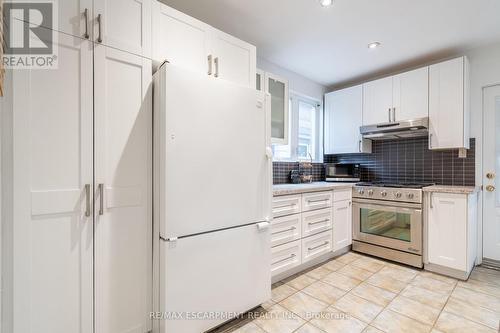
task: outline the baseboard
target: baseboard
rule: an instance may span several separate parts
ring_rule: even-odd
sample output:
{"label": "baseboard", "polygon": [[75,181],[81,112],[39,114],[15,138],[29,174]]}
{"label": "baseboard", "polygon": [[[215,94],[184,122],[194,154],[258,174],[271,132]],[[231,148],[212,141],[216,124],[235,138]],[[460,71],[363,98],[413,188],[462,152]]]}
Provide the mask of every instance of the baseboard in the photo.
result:
{"label": "baseboard", "polygon": [[436,273],[447,276],[462,280],[466,280],[468,279],[471,272],[471,271],[468,272],[454,269],[435,264],[427,263],[428,264],[424,264],[424,269],[431,272]]}

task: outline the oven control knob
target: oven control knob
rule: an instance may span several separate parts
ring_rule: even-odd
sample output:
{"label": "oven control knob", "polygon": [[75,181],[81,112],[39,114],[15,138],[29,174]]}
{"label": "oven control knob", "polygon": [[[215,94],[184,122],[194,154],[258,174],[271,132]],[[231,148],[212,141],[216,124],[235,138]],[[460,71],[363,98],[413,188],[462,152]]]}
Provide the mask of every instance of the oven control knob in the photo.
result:
{"label": "oven control knob", "polygon": [[387,195],[387,191],[382,191],[381,194],[381,196],[386,197]]}
{"label": "oven control knob", "polygon": [[371,196],[372,196],[374,192],[373,191],[371,188],[368,192],[368,195]]}
{"label": "oven control knob", "polygon": [[395,195],[396,198],[401,198],[402,194],[401,192],[396,192]]}
{"label": "oven control knob", "polygon": [[360,189],[362,188],[358,189],[358,193],[361,195],[365,194],[364,193],[364,189]]}
{"label": "oven control knob", "polygon": [[408,193],[407,195],[408,199],[413,199],[414,198],[414,194],[412,193]]}

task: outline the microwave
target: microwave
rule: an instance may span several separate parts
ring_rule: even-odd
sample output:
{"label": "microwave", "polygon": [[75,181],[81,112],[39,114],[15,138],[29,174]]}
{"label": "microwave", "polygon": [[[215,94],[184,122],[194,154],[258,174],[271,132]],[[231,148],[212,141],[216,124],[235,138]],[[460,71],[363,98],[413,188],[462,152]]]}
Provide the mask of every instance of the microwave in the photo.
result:
{"label": "microwave", "polygon": [[328,182],[360,182],[360,164],[342,163],[326,163],[325,166],[325,180]]}

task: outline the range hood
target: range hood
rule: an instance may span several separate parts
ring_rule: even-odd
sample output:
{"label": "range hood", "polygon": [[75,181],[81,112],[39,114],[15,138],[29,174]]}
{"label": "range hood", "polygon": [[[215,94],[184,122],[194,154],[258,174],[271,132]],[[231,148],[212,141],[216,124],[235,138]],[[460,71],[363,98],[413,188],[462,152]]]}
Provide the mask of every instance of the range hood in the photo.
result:
{"label": "range hood", "polygon": [[417,119],[402,121],[370,125],[360,127],[360,131],[364,139],[379,140],[383,140],[403,138],[408,138],[426,136],[428,135],[429,117]]}

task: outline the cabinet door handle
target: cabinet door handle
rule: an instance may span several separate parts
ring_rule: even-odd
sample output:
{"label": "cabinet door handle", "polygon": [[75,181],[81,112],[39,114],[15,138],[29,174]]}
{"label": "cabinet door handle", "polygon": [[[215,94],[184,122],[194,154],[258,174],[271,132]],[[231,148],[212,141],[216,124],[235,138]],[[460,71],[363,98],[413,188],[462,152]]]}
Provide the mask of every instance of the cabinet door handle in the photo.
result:
{"label": "cabinet door handle", "polygon": [[432,140],[433,136],[431,132],[429,135],[429,147],[432,148]]}
{"label": "cabinet door handle", "polygon": [[392,121],[395,122],[396,121],[395,112],[396,112],[396,108],[394,106],[393,111]]}
{"label": "cabinet door handle", "polygon": [[215,70],[214,77],[219,77],[219,59],[220,58],[216,57],[214,59]]}
{"label": "cabinet door handle", "polygon": [[91,205],[90,198],[90,184],[85,184],[85,189],[86,203],[85,216],[88,217],[91,215],[91,210],[90,203]]}
{"label": "cabinet door handle", "polygon": [[329,244],[328,240],[327,242],[326,240],[325,242],[317,246],[313,247],[308,247],[308,250],[311,251],[322,247]]}
{"label": "cabinet door handle", "polygon": [[103,185],[102,183],[98,185],[99,189],[100,200],[100,204],[99,215],[103,215],[104,213],[104,183]]}
{"label": "cabinet door handle", "polygon": [[430,207],[431,209],[434,208],[433,205],[433,194],[431,191],[429,197],[430,203]]}
{"label": "cabinet door handle", "polygon": [[98,37],[97,41],[98,43],[102,43],[102,30],[101,32],[102,26],[102,15],[100,14],[99,13],[97,17],[98,29]]}
{"label": "cabinet door handle", "polygon": [[361,142],[363,141],[359,140],[358,143],[358,149],[361,154],[362,151],[361,146]]}
{"label": "cabinet door handle", "polygon": [[391,108],[389,108],[388,111],[388,121],[391,122]]}
{"label": "cabinet door handle", "polygon": [[212,75],[212,55],[208,55],[207,59],[208,61],[208,73],[206,74],[211,75]]}
{"label": "cabinet door handle", "polygon": [[88,8],[85,8],[84,12],[85,22],[85,30],[84,37],[85,39],[89,39],[90,35],[89,37],[88,24],[89,19],[88,12]]}

